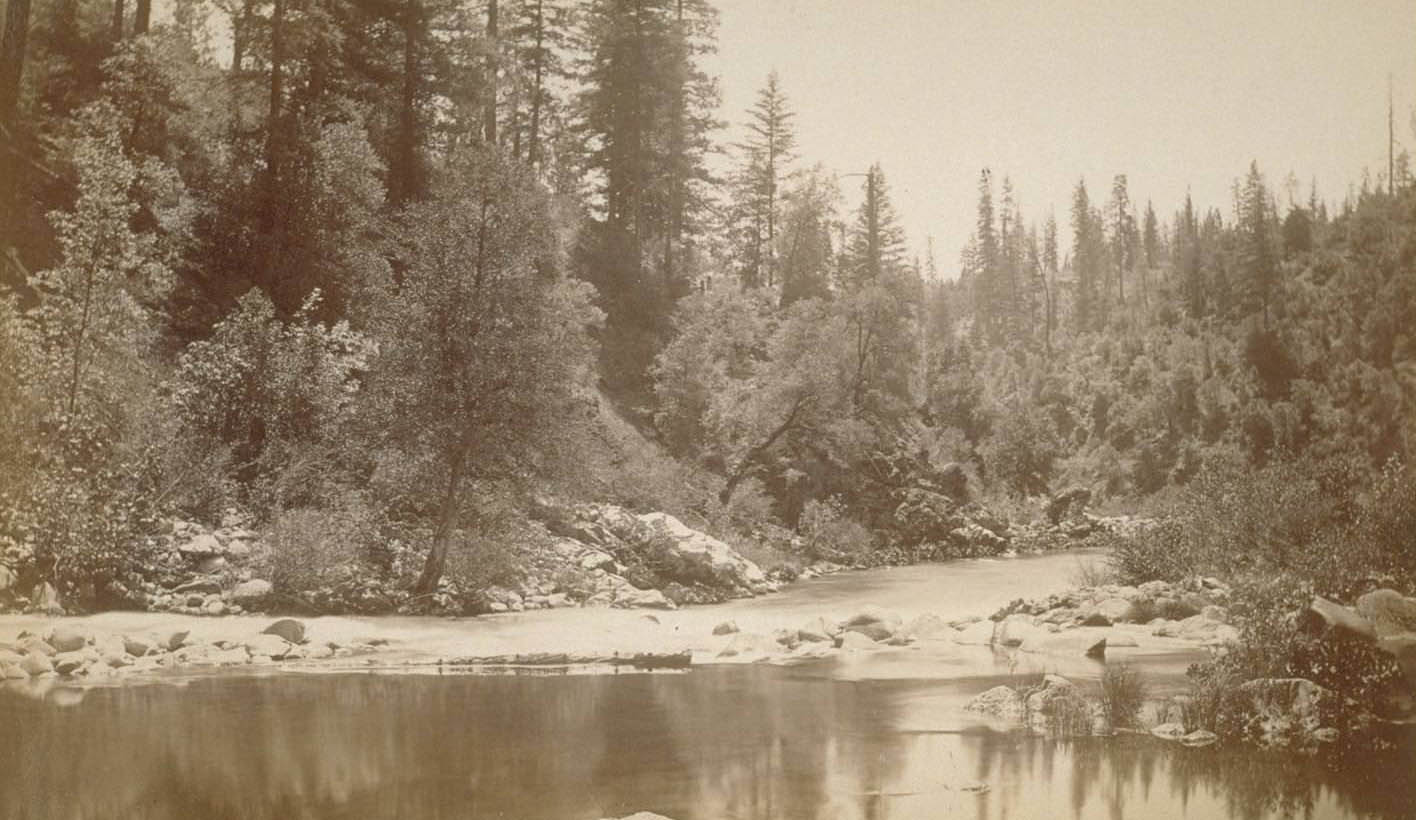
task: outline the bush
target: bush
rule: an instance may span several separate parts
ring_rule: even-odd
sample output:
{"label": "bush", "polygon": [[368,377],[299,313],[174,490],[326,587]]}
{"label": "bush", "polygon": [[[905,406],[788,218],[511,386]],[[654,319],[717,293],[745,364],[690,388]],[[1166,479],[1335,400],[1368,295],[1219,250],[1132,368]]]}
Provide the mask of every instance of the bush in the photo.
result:
{"label": "bush", "polygon": [[318,612],[337,611],[376,613],[393,611],[400,593],[394,581],[396,577],[379,565],[380,520],[366,508],[351,499],[341,506],[329,509],[299,508],[283,511],[273,520],[265,537],[269,548],[264,568],[277,595],[283,596],[287,603],[303,604]]}
{"label": "bush", "polygon": [[[269,299],[254,289],[240,300],[235,311],[217,325],[211,339],[193,343],[182,354],[166,390],[187,441],[209,442],[209,451],[191,454],[197,462],[225,456],[225,479],[244,490],[245,499],[261,517],[273,516],[283,509],[329,505],[340,491],[337,451],[353,412],[357,389],[356,373],[361,372],[371,351],[365,339],[342,323],[327,327],[313,320],[320,298],[316,291],[290,323],[279,320]],[[224,494],[227,486],[208,468],[205,472],[207,489],[186,500],[202,511],[212,496]]]}
{"label": "bush", "polygon": [[835,498],[824,501],[811,500],[806,503],[801,519],[801,533],[805,543],[807,555],[813,559],[824,559],[848,563],[852,563],[871,551],[874,545],[874,536],[867,528],[847,516],[842,503]]}
{"label": "bush", "polygon": [[1101,700],[1104,711],[1112,726],[1121,727],[1131,727],[1136,725],[1137,717],[1146,699],[1146,687],[1138,670],[1125,663],[1107,664],[1101,679]]}

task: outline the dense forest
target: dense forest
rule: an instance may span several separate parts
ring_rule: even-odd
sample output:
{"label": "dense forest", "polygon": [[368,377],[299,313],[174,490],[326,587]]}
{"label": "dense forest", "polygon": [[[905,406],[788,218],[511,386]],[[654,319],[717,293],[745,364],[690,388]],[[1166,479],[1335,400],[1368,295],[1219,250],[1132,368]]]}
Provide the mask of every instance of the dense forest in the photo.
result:
{"label": "dense forest", "polygon": [[[700,0],[204,0],[85,0],[7,0],[0,58],[0,558],[23,590],[50,582],[73,608],[139,605],[151,535],[172,518],[250,525],[276,547],[274,579],[287,592],[377,577],[393,603],[457,599],[516,570],[519,553],[545,534],[532,513],[542,495],[671,511],[732,540],[869,562],[946,556],[954,506],[970,498],[1017,519],[1037,512],[1035,500],[1075,486],[1118,508],[1189,509],[1219,485],[1292,491],[1266,508],[1329,513],[1280,533],[1234,523],[1285,567],[1317,533],[1401,532],[1362,513],[1416,494],[1399,464],[1416,453],[1416,189],[1404,155],[1334,203],[1292,179],[1276,184],[1256,165],[1237,169],[1225,208],[1143,202],[1124,176],[1076,183],[1069,214],[1023,214],[1018,183],[987,168],[979,173],[976,228],[957,266],[908,252],[881,165],[851,181],[798,154],[789,77],[767,76],[750,111],[725,113],[703,64],[715,41],[715,9]],[[1410,556],[1379,542],[1350,572],[1412,572]],[[1193,571],[1131,553],[1134,576]],[[844,208],[845,183],[859,184],[859,208]],[[725,117],[744,125],[733,143]]]}

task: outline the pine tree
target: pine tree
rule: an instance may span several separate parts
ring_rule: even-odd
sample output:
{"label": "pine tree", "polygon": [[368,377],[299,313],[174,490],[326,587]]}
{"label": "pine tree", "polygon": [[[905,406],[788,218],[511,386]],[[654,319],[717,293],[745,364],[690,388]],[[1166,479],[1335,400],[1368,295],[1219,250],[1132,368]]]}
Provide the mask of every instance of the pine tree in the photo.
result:
{"label": "pine tree", "polygon": [[1102,329],[1105,323],[1104,309],[1099,286],[1102,273],[1106,266],[1099,222],[1086,190],[1085,181],[1081,180],[1074,190],[1072,209],[1073,247],[1072,254],[1075,283],[1074,319],[1078,332],[1083,332]]}
{"label": "pine tree", "polygon": [[1240,252],[1247,309],[1261,311],[1264,328],[1268,327],[1271,304],[1273,300],[1278,271],[1271,224],[1273,211],[1265,181],[1254,160],[1243,183],[1239,200],[1239,215]]}
{"label": "pine tree", "polygon": [[889,196],[888,187],[878,162],[869,169],[863,189],[865,196],[857,214],[856,222],[850,237],[847,252],[850,284],[857,286],[879,281],[884,277],[897,271],[903,259],[904,238]]}
{"label": "pine tree", "polygon": [[795,155],[796,140],[792,125],[795,114],[790,110],[775,71],[770,73],[749,114],[747,141],[736,146],[741,156],[735,186],[737,233],[744,245],[738,253],[744,262],[743,278],[746,283],[774,288],[778,283],[778,225],[781,219],[780,188]]}

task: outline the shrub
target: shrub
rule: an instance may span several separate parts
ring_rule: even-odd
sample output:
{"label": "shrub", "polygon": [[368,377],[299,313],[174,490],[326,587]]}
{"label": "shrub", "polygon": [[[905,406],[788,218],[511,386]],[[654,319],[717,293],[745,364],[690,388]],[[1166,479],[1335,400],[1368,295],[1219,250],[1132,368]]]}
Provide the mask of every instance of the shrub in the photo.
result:
{"label": "shrub", "polygon": [[327,509],[299,508],[283,511],[273,520],[265,537],[269,548],[264,568],[277,595],[283,596],[286,602],[304,604],[316,611],[388,612],[394,608],[398,591],[389,582],[390,576],[379,567],[374,553],[380,537],[379,519],[366,508],[351,499],[340,507]]}
{"label": "shrub", "polygon": [[1125,663],[1107,664],[1101,679],[1101,702],[1105,713],[1111,725],[1118,727],[1130,727],[1136,725],[1137,717],[1145,701],[1146,687],[1138,670]]}
{"label": "shrub", "polygon": [[874,537],[869,530],[846,515],[843,504],[835,498],[824,501],[811,500],[806,503],[801,519],[801,532],[805,543],[807,555],[814,559],[825,559],[851,563],[865,554],[870,552],[874,544]]}
{"label": "shrub", "polygon": [[[290,323],[278,320],[269,298],[254,289],[241,299],[233,313],[217,325],[211,339],[193,343],[182,353],[166,391],[188,441],[209,442],[209,452],[193,454],[198,460],[218,458],[229,449],[224,476],[244,489],[246,498],[263,517],[287,508],[326,506],[338,492],[336,451],[346,424],[351,420],[357,393],[355,374],[363,370],[370,350],[366,341],[342,322],[328,327],[312,320],[320,298],[316,291]],[[208,490],[187,501],[205,507],[208,496],[225,491],[220,482],[207,471]]]}

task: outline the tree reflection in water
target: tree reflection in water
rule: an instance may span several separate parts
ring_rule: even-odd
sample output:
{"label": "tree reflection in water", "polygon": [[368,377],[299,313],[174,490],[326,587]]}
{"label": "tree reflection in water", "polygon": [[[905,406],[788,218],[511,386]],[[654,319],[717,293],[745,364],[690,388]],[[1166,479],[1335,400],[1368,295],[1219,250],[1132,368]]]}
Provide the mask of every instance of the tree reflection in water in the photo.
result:
{"label": "tree reflection in water", "polygon": [[0,724],[13,733],[0,749],[0,818],[476,818],[600,818],[650,809],[674,818],[900,818],[1137,817],[1404,816],[1412,803],[1416,750],[1380,765],[1364,760],[1337,773],[1320,762],[1236,751],[1183,749],[1143,738],[1060,742],[982,727],[960,709],[969,685],[934,681],[843,681],[801,670],[757,666],[699,669],[691,673],[509,677],[352,675],[207,678],[179,688],[162,685],[116,687],[41,701],[0,690]]}

